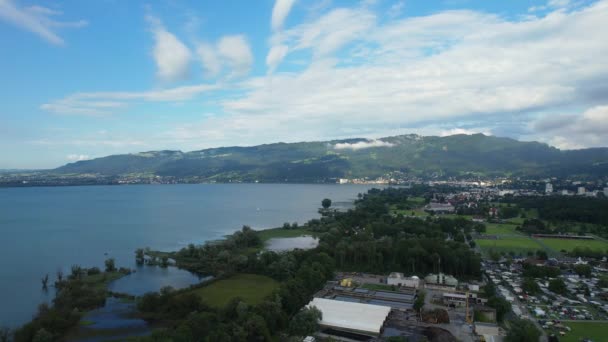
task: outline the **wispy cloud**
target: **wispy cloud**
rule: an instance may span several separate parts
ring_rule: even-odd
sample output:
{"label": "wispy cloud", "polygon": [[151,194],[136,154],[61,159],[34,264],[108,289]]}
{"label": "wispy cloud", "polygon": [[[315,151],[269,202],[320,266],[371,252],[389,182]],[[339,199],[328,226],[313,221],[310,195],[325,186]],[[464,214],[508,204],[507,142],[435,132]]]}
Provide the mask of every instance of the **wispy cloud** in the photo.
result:
{"label": "wispy cloud", "polygon": [[80,161],[87,160],[91,159],[89,155],[77,154],[70,154],[66,156],[66,159],[69,161]]}
{"label": "wispy cloud", "polygon": [[42,105],[41,109],[60,114],[73,114],[97,116],[110,114],[121,108],[125,107],[131,103],[140,101],[145,102],[171,102],[189,100],[202,93],[219,89],[221,84],[198,84],[200,85],[184,86],[159,90],[140,92],[99,92],[77,93],[55,101]]}
{"label": "wispy cloud", "polygon": [[88,22],[84,20],[72,21],[62,21],[54,19],[62,14],[62,12],[42,6],[36,6],[24,7],[17,5],[17,1],[9,0],[0,0],[0,19],[26,30],[36,34],[48,42],[57,45],[63,45],[64,41],[56,31],[59,28],[78,28],[86,26]]}

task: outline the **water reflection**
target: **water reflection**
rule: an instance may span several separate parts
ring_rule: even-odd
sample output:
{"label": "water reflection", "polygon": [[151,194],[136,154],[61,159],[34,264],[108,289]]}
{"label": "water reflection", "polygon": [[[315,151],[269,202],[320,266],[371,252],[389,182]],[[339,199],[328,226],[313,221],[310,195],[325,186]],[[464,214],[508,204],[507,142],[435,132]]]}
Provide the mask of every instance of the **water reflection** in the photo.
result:
{"label": "water reflection", "polygon": [[124,293],[131,295],[140,296],[148,292],[157,292],[163,287],[170,286],[176,289],[184,288],[198,283],[205,279],[187,271],[179,269],[175,267],[168,267],[164,268],[156,266],[139,266],[134,273],[128,275],[113,282],[109,286],[109,290],[113,292]]}

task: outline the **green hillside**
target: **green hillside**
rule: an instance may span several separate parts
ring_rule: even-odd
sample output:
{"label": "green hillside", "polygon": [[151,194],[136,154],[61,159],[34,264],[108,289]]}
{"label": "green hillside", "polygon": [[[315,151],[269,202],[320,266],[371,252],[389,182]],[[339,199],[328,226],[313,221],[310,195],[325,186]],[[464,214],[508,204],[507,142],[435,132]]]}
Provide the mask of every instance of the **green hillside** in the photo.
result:
{"label": "green hillside", "polygon": [[150,174],[183,178],[194,178],[220,182],[228,180],[286,182],[324,181],[337,178],[377,177],[396,171],[416,176],[430,176],[441,177],[467,175],[494,176],[555,176],[600,175],[608,173],[608,148],[563,151],[538,142],[522,142],[512,139],[477,134],[473,135],[455,135],[446,137],[407,135],[384,138],[374,141],[363,139],[354,139],[320,142],[278,143],[247,147],[221,147],[189,152],[173,151],[155,151],[133,154],[111,156],[68,164],[53,171],[57,173],[89,173],[107,175]]}

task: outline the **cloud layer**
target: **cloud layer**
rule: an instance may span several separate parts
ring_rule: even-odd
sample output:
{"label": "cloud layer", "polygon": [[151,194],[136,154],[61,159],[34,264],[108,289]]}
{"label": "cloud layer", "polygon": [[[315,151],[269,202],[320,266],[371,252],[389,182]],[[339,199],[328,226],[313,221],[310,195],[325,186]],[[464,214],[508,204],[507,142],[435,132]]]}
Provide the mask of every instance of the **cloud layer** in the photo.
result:
{"label": "cloud layer", "polygon": [[[520,18],[469,10],[449,10],[423,16],[401,18],[397,9],[392,20],[382,20],[383,13],[376,13],[373,5],[326,9],[320,14],[287,28],[285,20],[294,2],[277,0],[273,9],[266,58],[266,71],[248,77],[255,59],[247,37],[241,34],[221,36],[212,43],[200,43],[195,50],[206,75],[218,79],[210,83],[157,91],[79,93],[45,104],[41,108],[58,113],[87,114],[109,113],[134,102],[203,100],[210,90],[227,92],[216,101],[219,112],[211,115],[201,106],[199,121],[177,123],[163,133],[164,139],[192,148],[209,146],[352,137],[373,137],[414,131],[435,134],[486,132],[500,135],[508,127],[510,136],[542,140],[565,148],[608,145],[608,138],[603,137],[596,128],[605,126],[608,88],[608,64],[604,60],[608,53],[608,1],[604,0],[581,6],[562,1],[548,3],[544,9],[531,11]],[[190,57],[189,49],[160,25],[154,32],[156,38],[155,57],[161,78],[176,79],[187,73]],[[568,143],[569,137],[577,137],[577,144]],[[178,52],[165,57],[163,50]]]}

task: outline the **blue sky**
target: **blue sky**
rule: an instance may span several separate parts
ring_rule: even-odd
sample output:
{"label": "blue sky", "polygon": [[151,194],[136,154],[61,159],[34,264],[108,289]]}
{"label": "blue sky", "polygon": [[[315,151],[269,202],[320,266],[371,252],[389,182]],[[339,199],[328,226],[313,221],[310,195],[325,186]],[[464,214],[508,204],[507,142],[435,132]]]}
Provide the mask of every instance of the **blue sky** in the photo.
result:
{"label": "blue sky", "polygon": [[110,0],[96,1],[48,1],[0,0],[0,168],[49,168],[75,161],[113,154],[162,149],[194,150],[208,147],[358,137],[374,138],[399,134],[444,135],[477,132],[543,142],[566,149],[608,145],[608,38],[608,1],[469,1],[465,0],[415,1],[364,0],[360,1],[317,0],[201,1],[164,0],[151,2]]}

